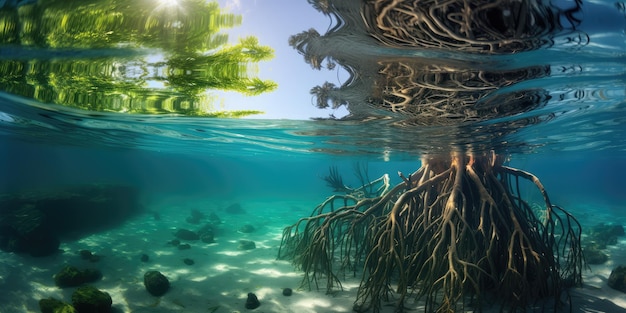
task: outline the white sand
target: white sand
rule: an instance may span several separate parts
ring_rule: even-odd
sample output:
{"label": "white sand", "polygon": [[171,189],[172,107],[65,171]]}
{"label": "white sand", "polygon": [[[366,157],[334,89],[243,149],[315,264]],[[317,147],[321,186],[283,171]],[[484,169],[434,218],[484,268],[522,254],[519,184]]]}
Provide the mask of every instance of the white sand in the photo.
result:
{"label": "white sand", "polygon": [[[249,215],[234,215],[219,211],[229,203],[178,202],[162,203],[152,208],[160,212],[161,220],[156,220],[150,215],[141,215],[116,228],[74,241],[64,241],[61,247],[65,252],[53,256],[37,258],[0,252],[0,313],[39,312],[38,299],[53,297],[69,302],[74,288],[60,289],[54,285],[53,275],[65,265],[73,265],[80,268],[95,267],[103,272],[103,279],[92,284],[112,296],[114,312],[220,312],[351,312],[359,279],[348,279],[344,284],[344,290],[328,295],[323,291],[298,290],[302,275],[289,262],[275,260],[283,227],[294,222],[298,217],[306,215],[316,203],[274,202],[240,202]],[[606,282],[612,268],[620,264],[626,264],[626,237],[610,249],[610,261],[602,266],[592,266],[592,271],[585,272],[585,286],[571,291],[574,312],[626,312],[626,294],[607,287]],[[191,208],[217,212],[222,221],[216,236],[216,243],[206,244],[199,241],[188,242],[193,247],[189,250],[180,250],[168,244],[177,228],[196,229],[200,227],[184,222]],[[143,274],[150,270],[158,270],[169,278],[172,288],[161,298],[148,294],[143,285]],[[262,305],[253,311],[244,308],[247,292],[254,292],[258,297]],[[103,257],[97,264],[82,260],[78,254],[81,249],[87,249]],[[238,242],[242,239],[254,240],[257,249],[246,251],[237,250]],[[245,223],[257,226],[257,231],[246,235],[236,230]],[[284,287],[293,288],[294,294],[289,297],[281,295]],[[151,260],[146,263],[139,261],[142,253],[148,254]],[[268,214],[266,208],[285,213],[279,216]],[[195,265],[183,264],[183,258],[194,259]],[[383,312],[393,312],[393,306],[385,306]],[[614,218],[607,215],[607,222],[615,222]],[[596,219],[594,223],[603,222]]]}

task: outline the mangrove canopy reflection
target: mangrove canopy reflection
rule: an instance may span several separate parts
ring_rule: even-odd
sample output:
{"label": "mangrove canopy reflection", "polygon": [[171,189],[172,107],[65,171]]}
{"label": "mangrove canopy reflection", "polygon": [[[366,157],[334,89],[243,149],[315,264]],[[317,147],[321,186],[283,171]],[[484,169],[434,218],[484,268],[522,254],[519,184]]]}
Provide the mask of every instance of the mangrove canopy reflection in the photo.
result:
{"label": "mangrove canopy reflection", "polygon": [[273,48],[260,45],[256,37],[241,38],[237,44],[228,44],[228,36],[220,31],[242,24],[241,16],[222,12],[217,3],[200,0],[183,0],[172,2],[149,0],[131,1],[109,0],[69,1],[44,0],[15,7],[0,7],[0,41],[4,55],[0,60],[0,90],[48,103],[54,103],[87,110],[153,114],[170,113],[199,116],[235,117],[261,113],[257,111],[217,111],[214,107],[216,96],[206,92],[213,90],[233,91],[252,96],[273,90],[277,87],[274,82],[254,77],[257,62],[273,58]]}

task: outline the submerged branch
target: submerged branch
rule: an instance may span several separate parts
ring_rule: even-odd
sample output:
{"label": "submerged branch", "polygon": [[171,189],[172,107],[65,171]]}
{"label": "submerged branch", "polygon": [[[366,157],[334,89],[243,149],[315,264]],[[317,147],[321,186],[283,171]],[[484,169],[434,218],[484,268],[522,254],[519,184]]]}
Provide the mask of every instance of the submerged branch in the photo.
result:
{"label": "submerged branch", "polygon": [[343,182],[343,179],[341,175],[340,175],[336,166],[330,166],[329,169],[329,174],[322,178],[325,182],[326,180],[327,186],[332,187],[334,192],[349,192],[350,188],[346,186]]}

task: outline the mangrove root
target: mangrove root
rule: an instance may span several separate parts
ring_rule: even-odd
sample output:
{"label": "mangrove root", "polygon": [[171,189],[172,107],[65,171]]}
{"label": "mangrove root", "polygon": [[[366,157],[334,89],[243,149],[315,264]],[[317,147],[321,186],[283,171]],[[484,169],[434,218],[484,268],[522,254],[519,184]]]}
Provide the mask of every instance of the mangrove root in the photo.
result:
{"label": "mangrove root", "polygon": [[[448,156],[423,157],[421,168],[407,177],[401,175],[403,182],[392,188],[386,175],[376,181],[378,193],[370,198],[351,195],[333,195],[316,208],[311,216],[302,218],[284,230],[279,257],[291,259],[304,273],[303,287],[325,288],[328,292],[342,288],[341,281],[346,274],[361,275],[361,281],[354,307],[356,311],[379,311],[383,302],[394,301],[398,311],[403,311],[410,297],[425,307],[425,312],[457,312],[468,309],[480,309],[485,303],[500,305],[508,310],[521,309],[544,297],[553,297],[558,300],[566,287],[582,284],[583,255],[580,243],[581,227],[574,217],[559,207],[552,204],[543,186],[535,176],[527,172],[505,166],[503,157],[495,154],[472,154],[454,153]],[[522,181],[530,181],[540,192],[545,212],[538,216],[530,203],[521,197],[520,186]]]}

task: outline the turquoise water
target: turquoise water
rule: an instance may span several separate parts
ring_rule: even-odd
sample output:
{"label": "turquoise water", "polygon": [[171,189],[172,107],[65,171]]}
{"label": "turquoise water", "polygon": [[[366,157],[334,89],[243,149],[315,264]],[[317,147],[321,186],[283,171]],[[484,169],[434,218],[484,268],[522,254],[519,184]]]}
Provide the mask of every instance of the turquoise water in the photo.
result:
{"label": "turquoise water", "polygon": [[[336,63],[354,75],[331,92],[326,104],[341,104],[353,113],[343,118],[301,120],[279,119],[217,119],[169,114],[126,114],[107,111],[87,111],[65,105],[44,102],[0,89],[0,194],[61,189],[77,185],[116,184],[136,187],[143,211],[106,228],[61,237],[60,249],[65,252],[42,258],[2,251],[0,278],[0,312],[38,312],[37,300],[51,296],[70,299],[70,291],[57,289],[50,278],[63,264],[80,263],[75,251],[88,248],[106,257],[102,264],[106,279],[97,286],[114,294],[114,307],[123,312],[166,311],[204,312],[219,305],[218,313],[240,310],[247,291],[265,292],[267,312],[331,312],[350,311],[350,307],[299,308],[283,304],[276,292],[286,281],[274,282],[261,264],[274,263],[283,228],[310,214],[316,205],[334,192],[323,179],[335,165],[348,186],[357,187],[361,181],[353,175],[355,163],[366,164],[369,177],[373,179],[389,173],[392,185],[403,182],[396,172],[411,173],[420,167],[420,156],[460,151],[481,153],[492,150],[510,157],[509,165],[534,173],[540,178],[554,202],[577,216],[584,228],[603,223],[626,224],[626,15],[623,2],[591,2],[583,4],[582,22],[573,29],[566,28],[550,37],[550,45],[517,53],[479,54],[451,49],[398,49],[372,44],[372,37],[363,38],[351,7],[344,1],[336,1],[329,11],[337,24],[324,35],[323,45],[310,41],[298,52],[315,55]],[[477,105],[488,118],[466,123],[444,117],[427,123],[407,107],[396,112],[375,99],[371,64],[387,64],[398,59],[445,67],[452,73],[515,71],[515,79],[510,79],[487,95]],[[175,254],[166,244],[175,229],[198,227],[185,221],[192,210],[217,213],[222,219],[217,245],[197,248],[186,255]],[[180,282],[178,291],[160,306],[145,296],[139,280],[148,266],[137,261],[138,253],[147,253],[155,260],[153,265]],[[241,239],[254,239],[258,244],[258,262],[247,263],[234,246]],[[12,44],[0,46],[0,61],[30,58]],[[290,286],[295,289],[302,275],[286,262],[275,265],[288,274]],[[32,51],[36,59],[85,58],[85,54],[62,50],[48,57]],[[198,264],[197,276],[179,261],[184,256],[193,257]],[[93,49],[89,57],[117,57],[117,50]],[[260,229],[256,234],[241,234],[238,228],[249,223]],[[226,263],[240,270],[233,275],[215,271]],[[227,207],[239,203],[246,213],[241,215],[229,214]],[[626,262],[614,248],[610,266]],[[232,290],[219,290],[219,281],[237,282]],[[193,292],[198,289],[214,292],[209,301]],[[599,275],[607,274],[600,268],[594,268]],[[126,278],[129,273],[140,278]]]}

